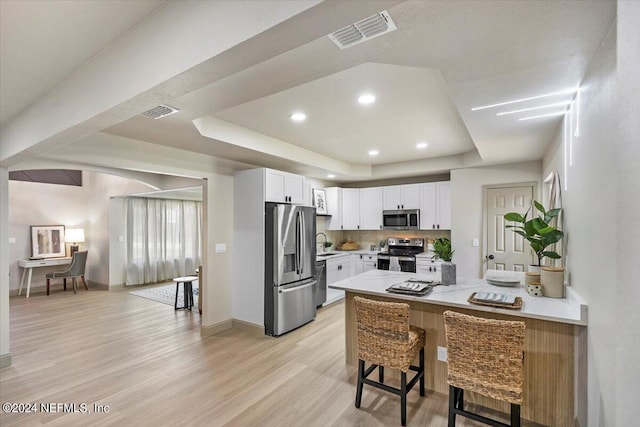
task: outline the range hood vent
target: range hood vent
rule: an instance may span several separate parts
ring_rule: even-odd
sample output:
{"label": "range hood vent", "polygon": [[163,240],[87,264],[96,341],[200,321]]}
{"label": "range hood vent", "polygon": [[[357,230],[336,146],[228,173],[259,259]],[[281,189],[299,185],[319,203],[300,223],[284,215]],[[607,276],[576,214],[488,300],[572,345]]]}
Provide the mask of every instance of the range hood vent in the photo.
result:
{"label": "range hood vent", "polygon": [[160,105],[149,110],[140,114],[143,116],[154,119],[158,119],[164,117],[177,113],[179,110],[173,107],[166,105]]}
{"label": "range hood vent", "polygon": [[397,29],[397,28],[387,11],[383,11],[375,15],[364,19],[353,24],[349,25],[330,34],[328,36],[339,48],[344,49],[371,39]]}

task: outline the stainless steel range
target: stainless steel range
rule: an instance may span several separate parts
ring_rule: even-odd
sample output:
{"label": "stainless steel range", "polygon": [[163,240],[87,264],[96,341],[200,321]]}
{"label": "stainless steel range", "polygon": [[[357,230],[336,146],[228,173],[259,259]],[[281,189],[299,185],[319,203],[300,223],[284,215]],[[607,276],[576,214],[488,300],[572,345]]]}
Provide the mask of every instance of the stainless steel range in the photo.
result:
{"label": "stainless steel range", "polygon": [[408,272],[416,273],[416,259],[415,255],[424,252],[424,239],[420,238],[387,238],[387,244],[388,252],[382,252],[378,253],[378,269],[384,270]]}

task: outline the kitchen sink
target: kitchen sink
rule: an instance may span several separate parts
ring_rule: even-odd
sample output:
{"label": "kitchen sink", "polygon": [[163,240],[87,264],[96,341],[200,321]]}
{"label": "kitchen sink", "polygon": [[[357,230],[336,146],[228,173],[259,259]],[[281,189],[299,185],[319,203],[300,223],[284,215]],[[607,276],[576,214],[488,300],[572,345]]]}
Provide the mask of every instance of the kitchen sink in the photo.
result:
{"label": "kitchen sink", "polygon": [[339,255],[338,253],[322,253],[315,255],[319,258],[324,258],[332,256]]}

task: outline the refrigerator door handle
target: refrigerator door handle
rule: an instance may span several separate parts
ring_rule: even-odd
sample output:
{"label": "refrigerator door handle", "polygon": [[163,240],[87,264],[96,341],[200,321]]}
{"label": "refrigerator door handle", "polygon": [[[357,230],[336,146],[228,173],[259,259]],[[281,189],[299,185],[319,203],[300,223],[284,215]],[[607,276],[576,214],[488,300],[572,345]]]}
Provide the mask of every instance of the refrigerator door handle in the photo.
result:
{"label": "refrigerator door handle", "polygon": [[278,293],[284,294],[286,293],[298,291],[315,285],[317,281],[313,281],[306,284],[299,286],[289,288],[285,289],[279,289]]}
{"label": "refrigerator door handle", "polygon": [[301,257],[300,274],[304,274],[304,264],[303,260],[306,260],[306,223],[304,213],[303,211],[300,212],[301,224],[301,242],[302,240],[301,249]]}
{"label": "refrigerator door handle", "polygon": [[301,235],[300,216],[300,212],[297,212],[296,215],[296,273],[300,275],[300,269],[301,259],[300,255],[301,249]]}

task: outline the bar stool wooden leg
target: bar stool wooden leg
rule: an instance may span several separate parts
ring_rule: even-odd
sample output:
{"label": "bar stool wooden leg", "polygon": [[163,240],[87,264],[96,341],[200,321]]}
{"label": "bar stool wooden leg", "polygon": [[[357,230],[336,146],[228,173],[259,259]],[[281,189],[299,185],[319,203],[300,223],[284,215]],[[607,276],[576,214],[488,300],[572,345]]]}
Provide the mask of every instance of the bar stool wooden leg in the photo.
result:
{"label": "bar stool wooden leg", "polygon": [[50,295],[50,280],[48,277],[46,280],[46,294],[47,296]]}
{"label": "bar stool wooden leg", "polygon": [[355,406],[356,408],[360,408],[363,388],[364,370],[364,360],[359,360],[358,365],[358,373],[357,390]]}
{"label": "bar stool wooden leg", "polygon": [[520,427],[520,409],[521,409],[520,405],[514,404],[512,402],[511,407],[511,427]]}
{"label": "bar stool wooden leg", "polygon": [[419,359],[419,367],[422,374],[419,381],[419,388],[420,396],[425,396],[425,373],[424,375],[425,370],[424,351],[424,347],[420,350]]}
{"label": "bar stool wooden leg", "polygon": [[64,278],[63,279],[63,288],[65,292],[67,289],[67,281],[66,277]]}
{"label": "bar stool wooden leg", "polygon": [[384,382],[384,368],[383,366],[379,366],[379,382],[382,383]]}
{"label": "bar stool wooden leg", "polygon": [[448,423],[448,427],[455,427],[456,415],[454,411],[454,407],[456,406],[456,392],[455,387],[451,386],[449,386],[449,400]]}
{"label": "bar stool wooden leg", "polygon": [[407,377],[405,372],[401,372],[401,391],[400,395],[401,399],[401,425],[404,426],[406,425],[406,406],[407,384]]}

